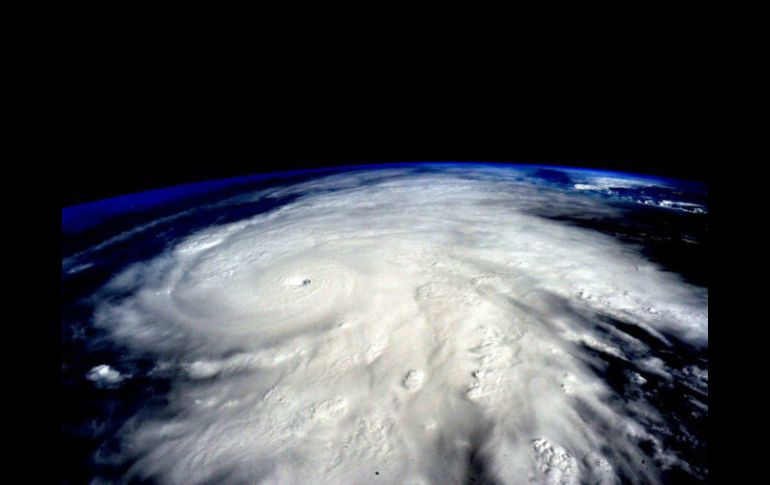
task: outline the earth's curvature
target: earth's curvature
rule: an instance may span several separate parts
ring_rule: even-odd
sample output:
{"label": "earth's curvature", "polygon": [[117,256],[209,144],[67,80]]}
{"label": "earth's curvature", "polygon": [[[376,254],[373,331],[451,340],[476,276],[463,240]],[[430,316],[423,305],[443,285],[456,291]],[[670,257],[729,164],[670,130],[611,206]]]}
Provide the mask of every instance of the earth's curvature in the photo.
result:
{"label": "earth's curvature", "polygon": [[700,483],[708,479],[708,279],[705,256],[708,233],[707,187],[699,184],[638,175],[550,167],[473,164],[404,164],[258,176],[158,191],[64,209],[62,280],[64,482],[125,483],[506,483]]}

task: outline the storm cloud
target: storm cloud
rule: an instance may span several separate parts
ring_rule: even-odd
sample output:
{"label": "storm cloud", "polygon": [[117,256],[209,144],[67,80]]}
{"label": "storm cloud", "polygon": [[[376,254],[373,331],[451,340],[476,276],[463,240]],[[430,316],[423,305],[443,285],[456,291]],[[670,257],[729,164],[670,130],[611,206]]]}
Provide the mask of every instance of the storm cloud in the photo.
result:
{"label": "storm cloud", "polygon": [[[651,348],[682,342],[700,349],[708,346],[707,291],[687,284],[610,236],[555,220],[549,215],[618,215],[619,209],[598,198],[536,185],[516,171],[482,167],[474,171],[419,172],[400,170],[340,174],[253,195],[261,198],[297,195],[291,202],[245,220],[206,228],[173,244],[154,259],[129,266],[96,295],[95,324],[136,354],[148,355],[175,376],[166,409],[139,413],[122,428],[120,438],[125,444],[122,459],[132,463],[127,478],[150,478],[166,483],[361,483],[376,479],[385,483],[577,483],[658,482],[668,467],[690,468],[685,460],[662,444],[663,412],[643,393],[650,374],[664,381],[682,376]],[[602,375],[611,362],[629,363],[628,383],[640,396],[630,401]],[[692,368],[687,375],[693,386],[707,386],[707,369]],[[117,382],[105,367],[93,377]]]}

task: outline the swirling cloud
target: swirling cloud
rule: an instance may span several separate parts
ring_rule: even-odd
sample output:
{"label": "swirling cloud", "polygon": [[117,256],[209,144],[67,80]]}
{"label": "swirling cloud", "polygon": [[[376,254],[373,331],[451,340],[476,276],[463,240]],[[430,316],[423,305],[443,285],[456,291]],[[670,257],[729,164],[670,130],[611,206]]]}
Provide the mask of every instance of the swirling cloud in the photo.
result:
{"label": "swirling cloud", "polygon": [[[247,220],[203,230],[170,247],[154,260],[130,267],[101,291],[95,321],[118,342],[179,370],[166,411],[139,415],[123,430],[127,453],[134,461],[129,477],[153,478],[168,483],[360,483],[375,479],[388,483],[458,483],[474,479],[505,483],[615,483],[620,476],[645,483],[658,481],[665,466],[688,466],[661,446],[653,424],[662,421],[655,404],[640,398],[633,413],[616,405],[617,393],[596,371],[598,354],[628,360],[649,354],[649,341],[600,322],[622,321],[663,343],[674,337],[699,348],[708,344],[706,291],[689,286],[610,237],[543,216],[571,214],[613,215],[619,211],[600,200],[534,185],[518,172],[496,169],[418,173],[402,170],[337,175],[260,194],[261,198],[297,194],[295,201]],[[655,465],[644,464],[643,443],[654,447]],[[644,364],[665,376],[671,371],[653,360]],[[638,373],[628,381],[642,390],[646,380]]]}

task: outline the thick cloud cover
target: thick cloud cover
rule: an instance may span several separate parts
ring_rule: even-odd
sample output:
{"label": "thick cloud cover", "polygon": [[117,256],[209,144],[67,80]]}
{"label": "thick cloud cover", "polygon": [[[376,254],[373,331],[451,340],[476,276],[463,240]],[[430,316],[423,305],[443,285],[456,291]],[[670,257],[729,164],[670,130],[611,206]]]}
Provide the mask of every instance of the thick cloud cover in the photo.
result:
{"label": "thick cloud cover", "polygon": [[[174,369],[178,374],[165,411],[139,414],[122,430],[126,457],[134,461],[129,476],[175,483],[360,483],[376,479],[386,483],[460,483],[475,479],[501,483],[615,483],[620,476],[643,483],[657,482],[666,466],[688,467],[676,454],[664,448],[650,423],[663,422],[654,404],[640,398],[633,414],[616,405],[615,391],[595,372],[595,352],[625,361],[645,354],[646,343],[623,331],[599,332],[596,321],[626,321],[663,340],[672,335],[699,348],[708,345],[706,290],[690,287],[611,237],[543,217],[550,214],[611,214],[617,211],[598,199],[531,184],[514,171],[478,168],[477,173],[389,171],[341,174],[257,195],[263,197],[300,196],[292,202],[244,221],[205,229],[177,243],[152,261],[136,264],[117,276],[99,295],[95,321],[119,343],[156,360],[159,369]],[[672,373],[661,360],[650,356],[638,365],[666,380]],[[707,385],[706,369],[692,368],[693,385]],[[636,373],[629,381],[643,390],[646,379]],[[655,465],[642,463],[651,452]]]}

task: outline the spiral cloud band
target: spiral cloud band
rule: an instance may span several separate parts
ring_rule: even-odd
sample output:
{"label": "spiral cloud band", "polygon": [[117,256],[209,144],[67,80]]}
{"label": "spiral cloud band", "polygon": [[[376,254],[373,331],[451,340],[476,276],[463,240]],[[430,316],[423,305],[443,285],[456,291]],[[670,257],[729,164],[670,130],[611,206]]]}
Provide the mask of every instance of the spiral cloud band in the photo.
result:
{"label": "spiral cloud band", "polygon": [[[664,413],[643,393],[652,375],[664,382],[686,378],[699,389],[708,384],[706,368],[673,368],[649,347],[656,341],[664,348],[675,341],[702,348],[708,344],[707,293],[644,258],[637,250],[610,236],[561,221],[557,216],[590,214],[609,218],[622,210],[582,191],[570,193],[524,181],[516,171],[478,167],[473,172],[449,169],[425,173],[399,169],[343,173],[252,195],[263,199],[297,195],[291,202],[245,220],[206,228],[174,244],[156,258],[129,267],[102,290],[94,321],[115,341],[156,361],[158,368],[177,369],[166,409],[139,414],[123,427],[124,452],[132,461],[129,477],[179,483],[442,483],[655,483],[672,467],[699,474],[665,444]],[[641,391],[622,396],[602,376],[605,360],[633,363],[626,386]]]}

